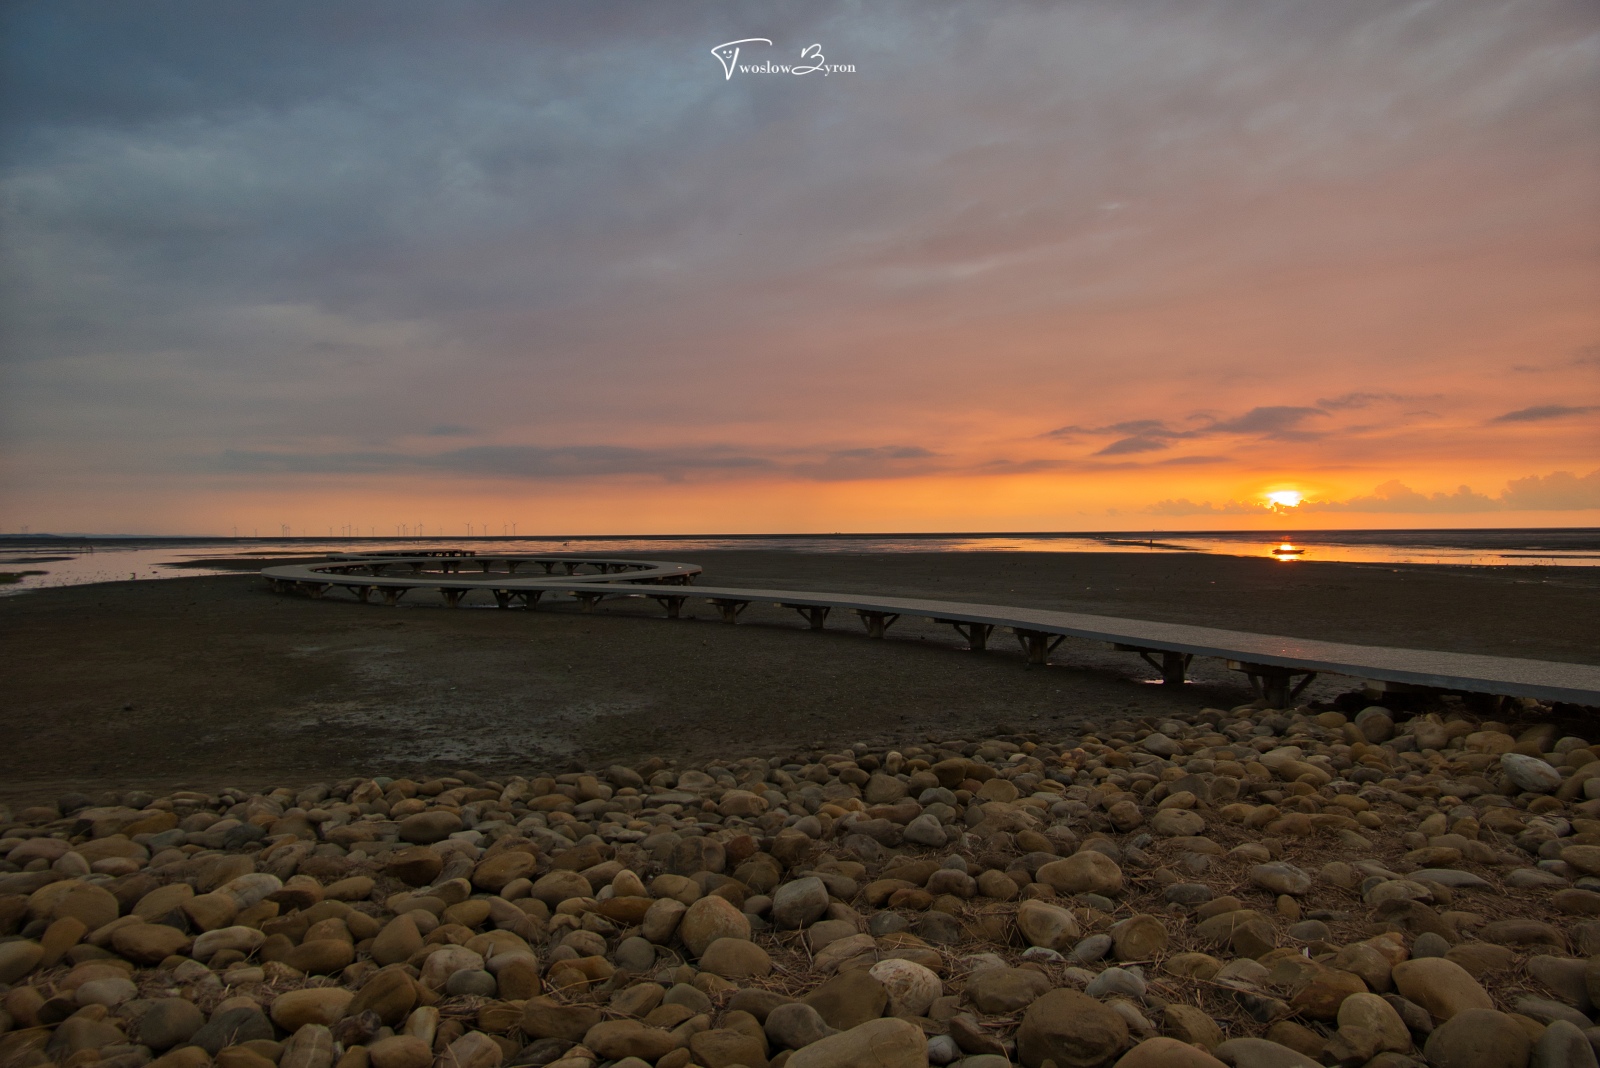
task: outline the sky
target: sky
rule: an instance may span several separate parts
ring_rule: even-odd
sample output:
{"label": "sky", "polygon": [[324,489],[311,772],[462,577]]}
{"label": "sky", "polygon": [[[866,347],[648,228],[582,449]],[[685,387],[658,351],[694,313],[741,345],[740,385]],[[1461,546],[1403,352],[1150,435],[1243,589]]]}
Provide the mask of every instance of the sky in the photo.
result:
{"label": "sky", "polygon": [[1146,530],[1363,527],[1600,526],[1600,8],[1590,0],[1211,0],[645,2],[15,0],[0,5],[0,530],[181,533],[495,529],[534,533]]}

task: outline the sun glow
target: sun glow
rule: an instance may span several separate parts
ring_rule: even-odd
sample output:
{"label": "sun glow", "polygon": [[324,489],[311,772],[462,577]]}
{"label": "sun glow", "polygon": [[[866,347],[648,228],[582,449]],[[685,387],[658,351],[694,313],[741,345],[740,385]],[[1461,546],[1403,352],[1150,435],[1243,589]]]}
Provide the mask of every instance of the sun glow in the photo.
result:
{"label": "sun glow", "polygon": [[1269,492],[1266,496],[1267,500],[1276,506],[1291,508],[1298,506],[1303,500],[1301,492],[1290,490]]}

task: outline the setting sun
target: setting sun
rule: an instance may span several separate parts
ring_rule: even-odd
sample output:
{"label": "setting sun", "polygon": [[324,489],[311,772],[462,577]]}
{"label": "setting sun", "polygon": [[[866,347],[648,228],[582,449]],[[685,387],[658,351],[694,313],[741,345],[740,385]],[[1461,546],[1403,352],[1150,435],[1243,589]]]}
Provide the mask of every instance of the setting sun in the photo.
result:
{"label": "setting sun", "polygon": [[1291,508],[1299,505],[1303,499],[1301,492],[1289,490],[1277,491],[1266,494],[1267,499],[1274,505]]}

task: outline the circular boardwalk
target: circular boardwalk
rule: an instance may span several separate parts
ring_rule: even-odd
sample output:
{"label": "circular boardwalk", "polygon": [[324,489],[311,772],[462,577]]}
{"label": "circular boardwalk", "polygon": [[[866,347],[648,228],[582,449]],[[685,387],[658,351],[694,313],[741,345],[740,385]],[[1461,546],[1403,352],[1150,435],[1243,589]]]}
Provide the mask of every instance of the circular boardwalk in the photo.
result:
{"label": "circular boardwalk", "polygon": [[1193,656],[1216,657],[1247,676],[1268,705],[1286,708],[1318,673],[1362,679],[1373,694],[1413,691],[1456,693],[1486,698],[1523,697],[1600,708],[1600,667],[1560,662],[1319,641],[1217,628],[997,605],[831,592],[709,587],[695,584],[703,569],[692,564],[572,555],[478,555],[454,549],[420,553],[349,554],[311,563],[270,567],[260,572],[276,591],[322,598],[332,589],[346,592],[365,603],[376,593],[387,606],[418,590],[436,592],[449,607],[459,607],[470,593],[486,591],[500,608],[535,609],[548,594],[564,597],[589,610],[607,598],[651,598],[675,619],[689,600],[708,602],[731,625],[752,602],[797,610],[812,630],[823,630],[833,609],[855,613],[869,637],[882,639],[900,617],[920,617],[956,628],[972,651],[984,651],[996,629],[1012,633],[1030,665],[1043,665],[1067,637],[1096,641],[1143,657],[1171,685],[1181,685]]}

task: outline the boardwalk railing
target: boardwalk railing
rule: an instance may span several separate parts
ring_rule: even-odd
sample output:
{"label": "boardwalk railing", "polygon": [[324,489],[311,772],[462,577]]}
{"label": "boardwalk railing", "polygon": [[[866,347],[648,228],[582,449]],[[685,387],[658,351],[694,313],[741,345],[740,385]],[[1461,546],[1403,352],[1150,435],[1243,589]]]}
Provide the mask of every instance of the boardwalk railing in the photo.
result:
{"label": "boardwalk railing", "polygon": [[687,601],[705,602],[715,608],[724,622],[734,624],[748,605],[764,603],[797,611],[813,630],[822,630],[833,610],[855,613],[869,637],[882,638],[900,618],[917,617],[952,626],[975,652],[986,649],[996,629],[1014,634],[1029,664],[1047,664],[1051,653],[1068,637],[1102,642],[1145,658],[1170,686],[1182,684],[1194,656],[1218,658],[1248,676],[1268,705],[1284,708],[1320,673],[1364,679],[1375,690],[1420,690],[1513,697],[1600,707],[1600,667],[1573,663],[1320,641],[1215,628],[1021,607],[850,593],[695,586],[702,569],[690,564],[574,556],[425,556],[351,555],[314,563],[268,567],[261,574],[279,592],[305,592],[318,599],[332,589],[344,590],[366,603],[376,591],[389,606],[414,590],[436,590],[448,606],[457,607],[469,592],[486,591],[500,608],[536,608],[547,594],[566,595],[588,610],[606,599],[649,598],[659,603],[669,618],[678,618]]}

